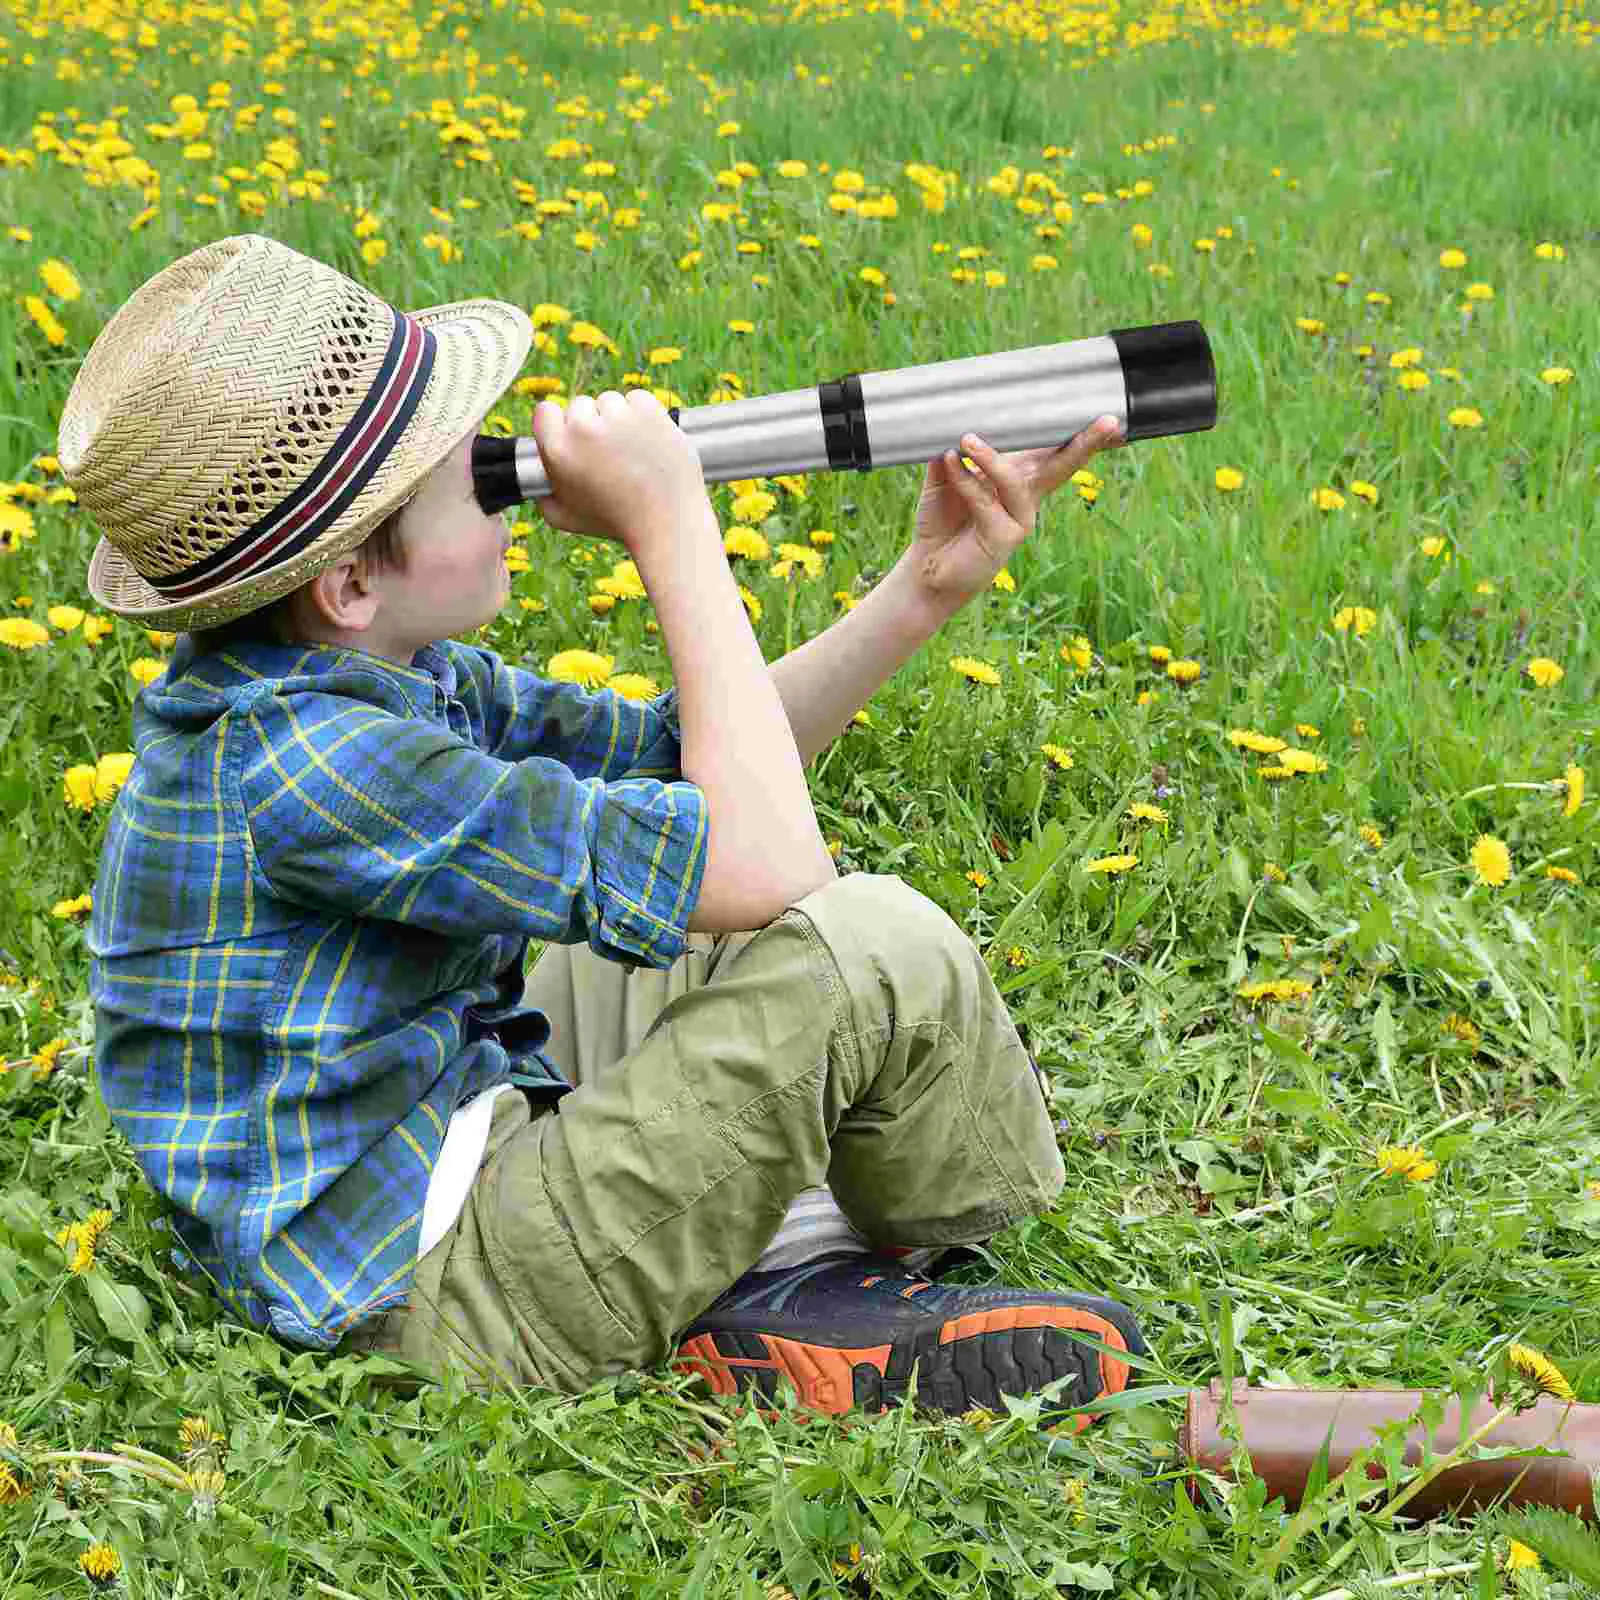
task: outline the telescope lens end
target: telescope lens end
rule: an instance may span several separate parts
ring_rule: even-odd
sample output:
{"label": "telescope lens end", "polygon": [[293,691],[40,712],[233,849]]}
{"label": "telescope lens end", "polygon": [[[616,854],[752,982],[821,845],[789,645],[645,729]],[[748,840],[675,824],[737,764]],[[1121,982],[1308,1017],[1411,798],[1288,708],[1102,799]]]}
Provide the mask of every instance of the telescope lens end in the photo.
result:
{"label": "telescope lens end", "polygon": [[1199,321],[1188,320],[1113,331],[1109,335],[1117,347],[1127,390],[1127,441],[1212,429],[1218,419],[1215,365],[1207,336]]}

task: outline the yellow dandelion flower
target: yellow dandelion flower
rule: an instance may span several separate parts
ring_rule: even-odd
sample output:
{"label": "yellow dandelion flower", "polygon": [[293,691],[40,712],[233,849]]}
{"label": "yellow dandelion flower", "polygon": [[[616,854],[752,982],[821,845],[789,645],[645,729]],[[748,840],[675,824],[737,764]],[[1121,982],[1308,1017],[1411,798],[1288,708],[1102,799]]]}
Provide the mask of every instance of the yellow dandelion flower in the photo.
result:
{"label": "yellow dandelion flower", "polygon": [[1381,849],[1385,842],[1384,835],[1374,824],[1362,824],[1358,830],[1358,837],[1372,849]]}
{"label": "yellow dandelion flower", "polygon": [[1085,865],[1085,872],[1097,874],[1116,875],[1130,870],[1138,863],[1139,857],[1135,854],[1118,854],[1090,860]]}
{"label": "yellow dandelion flower", "polygon": [[992,581],[992,586],[995,590],[1008,593],[1016,591],[1015,579],[1008,569],[1002,567],[995,575]]}
{"label": "yellow dandelion flower", "polygon": [[1324,486],[1313,491],[1311,498],[1314,506],[1318,509],[1324,511],[1343,509],[1346,503],[1345,498],[1336,490],[1330,487]]}
{"label": "yellow dandelion flower", "polygon": [[1469,285],[1464,292],[1468,300],[1483,301],[1492,300],[1495,296],[1495,291],[1489,283],[1478,282]]}
{"label": "yellow dandelion flower", "polygon": [[111,1545],[102,1541],[91,1545],[78,1556],[78,1565],[87,1578],[98,1586],[108,1586],[116,1579],[122,1568],[122,1558]]}
{"label": "yellow dandelion flower", "polygon": [[1328,765],[1327,760],[1311,752],[1290,747],[1286,747],[1281,753],[1279,759],[1280,764],[1294,773],[1305,774],[1315,774],[1325,771]]}
{"label": "yellow dandelion flower", "polygon": [[1447,540],[1440,536],[1427,536],[1419,542],[1419,550],[1424,556],[1435,558],[1445,553],[1447,546]]}
{"label": "yellow dandelion flower", "polygon": [[1134,802],[1129,809],[1129,815],[1135,820],[1166,824],[1169,820],[1169,813],[1163,808],[1144,802]]}
{"label": "yellow dandelion flower", "polygon": [[48,608],[46,616],[52,626],[63,632],[70,632],[81,624],[86,613],[78,607],[67,605],[58,605]]}
{"label": "yellow dandelion flower", "polygon": [[1295,729],[1298,735],[1304,738],[1316,739],[1320,737],[1320,727],[1304,722],[1295,724]]}
{"label": "yellow dandelion flower", "polygon": [[1380,1170],[1388,1175],[1400,1175],[1413,1182],[1424,1182],[1432,1179],[1439,1170],[1437,1162],[1429,1158],[1422,1147],[1382,1147],[1376,1152],[1375,1159]]}
{"label": "yellow dandelion flower", "polygon": [[634,673],[623,673],[610,676],[604,686],[616,692],[624,698],[633,701],[644,701],[659,696],[660,688],[656,681],[646,675]]}
{"label": "yellow dandelion flower", "polygon": [[1309,981],[1297,979],[1277,979],[1260,981],[1244,985],[1237,991],[1238,996],[1252,1003],[1261,999],[1272,999],[1286,1001],[1310,997],[1313,987]]}
{"label": "yellow dandelion flower", "polygon": [[1263,875],[1269,882],[1281,883],[1286,881],[1286,875],[1282,868],[1275,862],[1268,861],[1263,864]]}
{"label": "yellow dandelion flower", "polygon": [[732,503],[731,512],[736,522],[754,525],[759,525],[772,515],[778,503],[777,497],[764,490],[755,489],[739,495]]}
{"label": "yellow dandelion flower", "polygon": [[0,1506],[16,1503],[31,1493],[31,1482],[20,1477],[10,1464],[5,1460],[5,1453],[18,1454],[19,1439],[14,1427],[10,1423],[0,1422]]}
{"label": "yellow dandelion flower", "polygon": [[49,643],[51,636],[47,628],[29,618],[7,618],[0,621],[0,643],[19,651],[29,650]]}
{"label": "yellow dandelion flower", "polygon": [[1552,387],[1566,384],[1571,382],[1574,376],[1573,369],[1563,366],[1551,366],[1542,370],[1539,375],[1542,382]]}
{"label": "yellow dandelion flower", "polygon": [[1257,775],[1264,780],[1271,782],[1281,781],[1291,779],[1295,774],[1295,770],[1291,767],[1280,764],[1266,764],[1257,769]]}
{"label": "yellow dandelion flower", "polygon": [[1167,663],[1165,669],[1166,676],[1176,682],[1186,684],[1194,682],[1201,676],[1202,670],[1201,662],[1189,659],[1177,659]]}
{"label": "yellow dandelion flower", "polygon": [[1363,636],[1372,631],[1377,621],[1377,613],[1369,608],[1357,606],[1343,607],[1334,614],[1332,621],[1334,629],[1343,632],[1353,629],[1358,636]]}
{"label": "yellow dandelion flower", "polygon": [[131,751],[102,754],[97,763],[95,770],[95,799],[102,803],[112,800],[127,781],[135,761],[135,755]]}
{"label": "yellow dandelion flower", "polygon": [[1485,834],[1478,837],[1470,851],[1470,861],[1479,883],[1494,887],[1503,886],[1511,877],[1511,860],[1508,848],[1498,837]]}
{"label": "yellow dandelion flower", "polygon": [[971,681],[992,686],[1001,684],[1001,677],[996,669],[978,659],[966,657],[953,657],[949,663],[951,669]]}
{"label": "yellow dandelion flower", "polygon": [[1071,769],[1074,765],[1074,759],[1067,749],[1055,743],[1045,743],[1040,746],[1041,752],[1057,767],[1063,770]]}
{"label": "yellow dandelion flower", "polygon": [[1539,1351],[1519,1343],[1512,1343],[1508,1349],[1508,1356],[1516,1371],[1533,1382],[1542,1392],[1568,1402],[1575,1401],[1575,1394],[1568,1380],[1558,1367]]}
{"label": "yellow dandelion flower", "polygon": [[1077,672],[1087,672],[1092,664],[1093,655],[1091,643],[1086,637],[1076,636],[1061,647],[1060,653],[1061,659],[1071,664]]}
{"label": "yellow dandelion flower", "polygon": [[1232,729],[1227,736],[1230,743],[1237,748],[1247,749],[1255,753],[1266,755],[1273,755],[1288,748],[1287,741],[1248,729]]}
{"label": "yellow dandelion flower", "polygon": [[1568,765],[1563,782],[1566,797],[1563,809],[1563,816],[1570,817],[1576,813],[1583,803],[1585,794],[1585,772],[1582,767],[1575,765]]}
{"label": "yellow dandelion flower", "polygon": [[598,688],[611,676],[615,664],[614,657],[579,648],[574,648],[554,654],[546,664],[546,675],[554,680],[572,683],[588,688]]}
{"label": "yellow dandelion flower", "polygon": [[1006,959],[1009,965],[1018,969],[1027,967],[1031,959],[1028,954],[1021,946],[1013,945],[1006,951]]}
{"label": "yellow dandelion flower", "polygon": [[164,674],[167,665],[165,661],[151,657],[139,657],[130,662],[128,668],[130,674],[143,686],[148,686]]}
{"label": "yellow dandelion flower", "polygon": [[1549,865],[1546,870],[1546,877],[1551,880],[1577,885],[1581,882],[1579,877],[1573,870],[1557,865]]}
{"label": "yellow dandelion flower", "polygon": [[990,881],[989,876],[980,869],[971,869],[965,875],[967,879],[980,889],[988,885]]}
{"label": "yellow dandelion flower", "polygon": [[1419,391],[1431,386],[1431,379],[1425,371],[1415,369],[1403,371],[1397,381],[1399,386],[1408,391]]}
{"label": "yellow dandelion flower", "polygon": [[740,585],[738,591],[741,599],[745,606],[752,627],[760,622],[763,612],[762,603],[748,587]]}
{"label": "yellow dandelion flower", "polygon": [[92,894],[87,892],[77,897],[56,902],[51,909],[51,916],[61,919],[66,919],[92,911]]}
{"label": "yellow dandelion flower", "polygon": [[1468,1019],[1452,1011],[1441,1024],[1441,1031],[1475,1047],[1481,1042],[1481,1031]]}
{"label": "yellow dandelion flower", "polygon": [[1449,269],[1457,269],[1466,265],[1468,260],[1466,253],[1457,248],[1451,247],[1442,251],[1438,259],[1440,266]]}
{"label": "yellow dandelion flower", "polygon": [[617,596],[603,592],[592,592],[587,597],[587,603],[592,613],[597,616],[603,616],[609,613],[617,604]]}
{"label": "yellow dandelion flower", "polygon": [[1525,669],[1528,675],[1538,687],[1545,688],[1552,687],[1560,682],[1565,676],[1564,669],[1551,658],[1537,657],[1529,661]]}
{"label": "yellow dandelion flower", "polygon": [[1352,480],[1351,486],[1351,492],[1371,504],[1376,504],[1379,497],[1379,492],[1376,486],[1363,480]]}
{"label": "yellow dandelion flower", "polygon": [[64,790],[65,800],[68,805],[82,811],[92,811],[95,803],[95,782],[96,770],[93,765],[79,764],[68,768],[64,775]]}
{"label": "yellow dandelion flower", "polygon": [[1470,407],[1456,407],[1447,414],[1447,420],[1452,427],[1461,428],[1476,428],[1482,426],[1484,419],[1480,411]]}
{"label": "yellow dandelion flower", "polygon": [[1241,488],[1245,481],[1243,472],[1231,467],[1221,467],[1215,470],[1214,479],[1215,486],[1219,491],[1232,492]]}
{"label": "yellow dandelion flower", "polygon": [[1528,1546],[1514,1539],[1510,1539],[1505,1564],[1508,1571],[1535,1570],[1539,1568],[1541,1563],[1538,1553]]}
{"label": "yellow dandelion flower", "polygon": [[1166,645],[1151,645],[1148,650],[1148,656],[1152,663],[1158,665],[1164,665],[1172,659],[1172,651]]}

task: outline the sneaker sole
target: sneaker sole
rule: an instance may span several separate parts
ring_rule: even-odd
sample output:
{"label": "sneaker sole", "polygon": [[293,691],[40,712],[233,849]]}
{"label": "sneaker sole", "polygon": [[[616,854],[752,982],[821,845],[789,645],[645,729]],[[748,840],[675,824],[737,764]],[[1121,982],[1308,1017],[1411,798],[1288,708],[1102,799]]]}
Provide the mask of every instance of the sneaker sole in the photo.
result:
{"label": "sneaker sole", "polygon": [[[975,1407],[1004,1411],[1003,1395],[1025,1396],[1064,1376],[1076,1380],[1061,1389],[1060,1404],[1077,1404],[1086,1378],[1097,1375],[1099,1395],[1115,1394],[1126,1386],[1130,1368],[1075,1341],[1065,1329],[1087,1332],[1116,1348],[1128,1348],[1121,1331],[1101,1317],[1060,1306],[1018,1306],[968,1314],[889,1343],[865,1347],[833,1346],[759,1331],[730,1329],[692,1334],[680,1344],[673,1368],[702,1375],[716,1395],[751,1389],[774,1401],[784,1379],[794,1386],[801,1404],[835,1416],[857,1406],[873,1412],[905,1401],[916,1366],[916,1402],[923,1409],[957,1415]],[[1094,1418],[1084,1413],[1069,1419],[1074,1431],[1082,1431]]]}

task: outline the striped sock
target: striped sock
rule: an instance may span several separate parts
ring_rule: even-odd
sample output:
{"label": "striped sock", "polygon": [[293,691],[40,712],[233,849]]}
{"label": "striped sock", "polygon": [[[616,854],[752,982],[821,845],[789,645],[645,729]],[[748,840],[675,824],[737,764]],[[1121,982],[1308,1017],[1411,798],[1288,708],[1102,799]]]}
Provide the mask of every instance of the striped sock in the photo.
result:
{"label": "striped sock", "polygon": [[[782,1270],[805,1264],[825,1254],[870,1253],[874,1248],[849,1222],[826,1185],[803,1190],[792,1203],[777,1232],[750,1271],[763,1272]],[[936,1248],[886,1248],[875,1253],[895,1256],[913,1271],[922,1270],[940,1251]]]}

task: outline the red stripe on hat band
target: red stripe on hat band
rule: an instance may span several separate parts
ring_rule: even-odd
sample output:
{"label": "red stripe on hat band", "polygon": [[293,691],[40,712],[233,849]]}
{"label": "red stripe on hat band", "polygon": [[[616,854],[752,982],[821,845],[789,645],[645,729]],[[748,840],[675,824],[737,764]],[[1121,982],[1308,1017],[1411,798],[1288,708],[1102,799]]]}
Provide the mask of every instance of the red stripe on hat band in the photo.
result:
{"label": "red stripe on hat band", "polygon": [[398,411],[409,401],[421,367],[426,335],[418,322],[396,311],[402,341],[398,356],[382,386],[366,398],[371,408],[362,427],[349,439],[337,443],[312,475],[322,478],[315,491],[285,514],[270,513],[266,525],[256,524],[259,531],[246,535],[248,542],[215,567],[208,564],[202,575],[154,584],[166,598],[178,600],[236,581],[273,564],[283,546],[324,514],[353,475],[365,469],[375,470],[377,463],[368,460]]}

